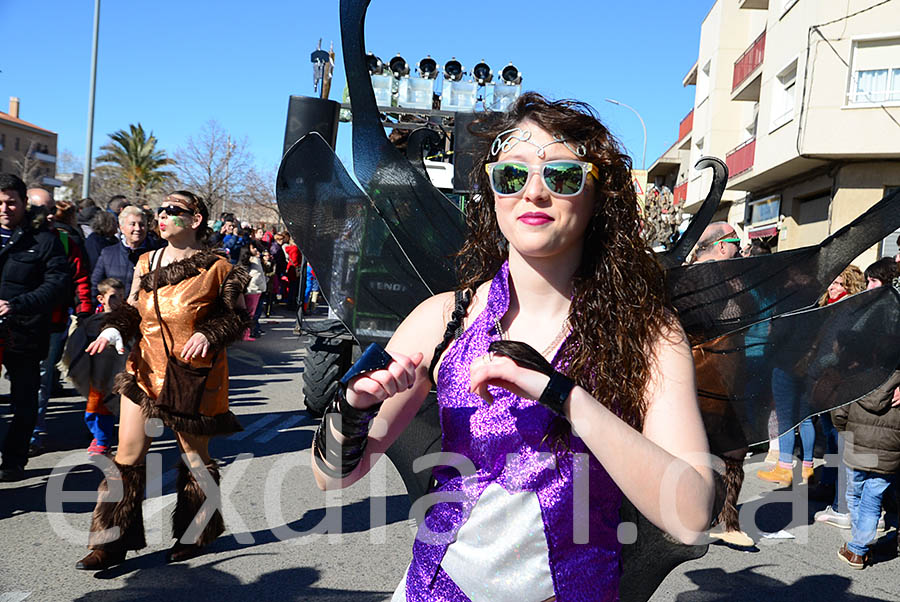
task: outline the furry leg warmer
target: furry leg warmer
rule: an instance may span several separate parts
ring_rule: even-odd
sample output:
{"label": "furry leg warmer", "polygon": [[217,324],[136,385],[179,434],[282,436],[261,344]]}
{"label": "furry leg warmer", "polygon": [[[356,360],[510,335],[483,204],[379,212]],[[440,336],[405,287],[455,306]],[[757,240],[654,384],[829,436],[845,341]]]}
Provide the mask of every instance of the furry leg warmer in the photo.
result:
{"label": "furry leg warmer", "polygon": [[[218,488],[220,477],[218,466],[214,460],[205,466],[216,486],[215,492],[209,492],[215,497],[211,499],[212,504],[204,507],[207,500],[206,493],[184,462],[179,463],[177,482],[177,501],[172,516],[173,535],[179,543],[188,545],[205,546],[212,542],[225,531],[224,521],[220,511],[221,503]],[[186,541],[180,541],[187,534]],[[198,534],[198,529],[202,529]]]}
{"label": "furry leg warmer", "polygon": [[723,522],[725,527],[726,531],[741,531],[740,527],[737,506],[737,502],[744,478],[743,460],[723,457],[725,464],[725,477],[726,493],[723,507],[716,522]]}
{"label": "furry leg warmer", "polygon": [[93,513],[89,539],[89,549],[99,549],[137,550],[146,546],[142,510],[142,503],[145,495],[146,479],[145,464],[123,465],[114,462],[114,469],[109,472],[98,488],[98,500]]}

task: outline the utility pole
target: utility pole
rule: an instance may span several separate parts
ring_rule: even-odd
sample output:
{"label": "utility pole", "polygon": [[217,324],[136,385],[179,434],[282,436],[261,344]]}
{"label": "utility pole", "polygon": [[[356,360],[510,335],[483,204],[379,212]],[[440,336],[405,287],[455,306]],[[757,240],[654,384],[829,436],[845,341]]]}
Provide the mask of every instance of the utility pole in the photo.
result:
{"label": "utility pole", "polygon": [[232,148],[230,133],[227,137],[226,148],[225,173],[225,192],[223,198],[223,212],[227,212],[227,205],[230,195],[230,186],[229,182],[230,174],[230,160]]}
{"label": "utility pole", "polygon": [[642,170],[646,170],[646,155],[647,133],[644,121],[636,109],[624,103],[613,99],[607,98],[606,101],[613,104],[624,107],[632,111],[638,118],[641,123],[643,130],[643,145],[642,166]]}
{"label": "utility pole", "polygon": [[98,53],[99,21],[100,11],[100,0],[95,0],[95,6],[93,28],[92,55],[91,64],[88,115],[87,136],[82,191],[82,198],[89,197],[91,173],[93,128],[95,100],[97,57]]}

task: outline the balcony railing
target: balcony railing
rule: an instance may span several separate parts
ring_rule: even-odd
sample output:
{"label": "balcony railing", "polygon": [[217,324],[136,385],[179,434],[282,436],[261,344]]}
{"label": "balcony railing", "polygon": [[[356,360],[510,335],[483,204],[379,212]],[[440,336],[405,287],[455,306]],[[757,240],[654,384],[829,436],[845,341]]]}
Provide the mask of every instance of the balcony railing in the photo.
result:
{"label": "balcony railing", "polygon": [[37,160],[48,163],[56,163],[57,159],[55,155],[52,155],[48,153],[40,152],[33,152],[32,157]]}
{"label": "balcony railing", "polygon": [[732,92],[734,92],[748,77],[751,74],[762,64],[765,52],[765,44],[766,32],[764,31],[760,35],[751,45],[734,63]]}
{"label": "balcony railing", "polygon": [[693,116],[694,112],[693,108],[687,115],[680,123],[679,128],[678,140],[682,140],[688,134],[692,131],[693,123]]}
{"label": "balcony railing", "polygon": [[687,195],[687,191],[688,183],[689,182],[685,181],[680,184],[675,186],[673,193],[673,201],[675,206],[682,204],[686,201]]}
{"label": "balcony railing", "polygon": [[756,140],[755,137],[744,142],[734,149],[726,154],[726,163],[729,173],[729,179],[741,174],[751,169],[754,163],[755,153],[755,144]]}

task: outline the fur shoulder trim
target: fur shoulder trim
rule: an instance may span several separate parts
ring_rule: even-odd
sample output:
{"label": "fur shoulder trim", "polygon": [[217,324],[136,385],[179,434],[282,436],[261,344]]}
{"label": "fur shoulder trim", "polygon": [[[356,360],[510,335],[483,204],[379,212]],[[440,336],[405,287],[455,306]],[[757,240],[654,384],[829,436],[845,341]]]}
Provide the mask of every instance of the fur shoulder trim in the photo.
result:
{"label": "fur shoulder trim", "polygon": [[[212,251],[201,251],[185,259],[179,260],[162,267],[159,276],[159,286],[164,286],[176,284],[184,280],[198,275],[201,269],[206,270],[219,260],[226,260],[224,256]],[[152,264],[149,271],[141,276],[140,287],[146,292],[152,292],[154,275]],[[153,259],[152,254],[149,260]]]}

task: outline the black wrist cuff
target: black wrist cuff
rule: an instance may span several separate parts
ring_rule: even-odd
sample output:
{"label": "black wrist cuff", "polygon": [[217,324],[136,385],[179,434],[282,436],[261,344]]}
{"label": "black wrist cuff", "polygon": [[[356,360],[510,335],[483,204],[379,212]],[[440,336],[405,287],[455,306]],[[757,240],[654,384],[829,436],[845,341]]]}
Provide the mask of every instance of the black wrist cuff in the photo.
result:
{"label": "black wrist cuff", "polygon": [[[340,479],[352,473],[361,460],[368,442],[368,434],[371,423],[379,411],[382,404],[380,403],[365,409],[354,408],[347,401],[344,388],[339,386],[335,396],[325,413],[314,438],[314,459],[319,470],[331,478]],[[336,440],[332,427],[345,439],[341,444]],[[339,422],[334,424],[339,416]]]}
{"label": "black wrist cuff", "polygon": [[549,381],[538,400],[538,402],[557,414],[561,416],[565,417],[564,404],[575,384],[570,378],[558,372],[554,371]]}

